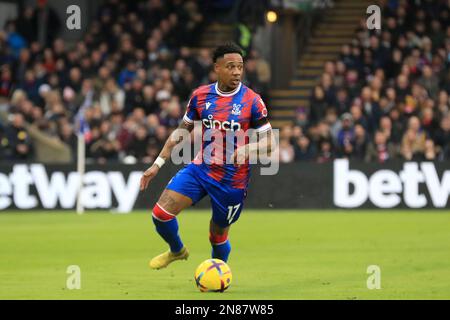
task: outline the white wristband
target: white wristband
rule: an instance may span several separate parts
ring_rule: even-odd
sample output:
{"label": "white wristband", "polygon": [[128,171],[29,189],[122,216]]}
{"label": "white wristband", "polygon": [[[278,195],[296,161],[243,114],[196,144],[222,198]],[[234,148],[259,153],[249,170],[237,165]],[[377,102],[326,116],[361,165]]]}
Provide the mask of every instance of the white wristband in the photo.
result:
{"label": "white wristband", "polygon": [[165,164],[165,160],[161,157],[158,157],[154,162],[154,164],[158,166],[160,168]]}

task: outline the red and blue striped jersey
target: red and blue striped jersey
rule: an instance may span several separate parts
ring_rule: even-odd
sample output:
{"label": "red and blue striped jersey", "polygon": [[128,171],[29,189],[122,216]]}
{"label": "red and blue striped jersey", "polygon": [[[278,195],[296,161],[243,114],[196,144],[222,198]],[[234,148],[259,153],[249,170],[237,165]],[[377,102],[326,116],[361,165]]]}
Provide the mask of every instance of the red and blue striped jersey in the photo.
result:
{"label": "red and blue striped jersey", "polygon": [[[191,125],[195,121],[202,121],[202,148],[193,161],[209,176],[215,180],[233,187],[243,189],[247,187],[250,174],[249,162],[240,165],[227,164],[225,160],[232,155],[236,147],[248,143],[248,137],[244,137],[247,130],[251,128],[260,133],[271,129],[271,125],[267,120],[268,113],[265,105],[260,96],[242,83],[233,91],[227,93],[221,92],[216,83],[199,87],[194,91],[188,103],[183,120]],[[227,147],[226,141],[227,132],[243,136],[244,139],[231,140],[233,143]]]}

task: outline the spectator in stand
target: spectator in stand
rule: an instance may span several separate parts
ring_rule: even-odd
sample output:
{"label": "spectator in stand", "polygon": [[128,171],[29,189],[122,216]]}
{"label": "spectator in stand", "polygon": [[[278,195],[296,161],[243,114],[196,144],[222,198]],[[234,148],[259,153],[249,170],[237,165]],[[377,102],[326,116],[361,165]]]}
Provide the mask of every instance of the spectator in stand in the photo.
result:
{"label": "spectator in stand", "polygon": [[125,93],[122,89],[117,86],[117,84],[113,78],[108,78],[105,82],[101,89],[99,99],[100,107],[103,114],[108,115],[113,112],[123,111],[126,97]]}
{"label": "spectator in stand", "polygon": [[125,89],[125,94],[124,113],[127,115],[133,112],[134,109],[138,108],[142,108],[143,102],[143,98],[142,91],[144,84],[142,80],[137,78],[136,78],[131,81],[131,87],[127,89]]}
{"label": "spectator in stand", "polygon": [[331,73],[325,72],[324,74],[323,72],[320,82],[320,84],[324,92],[324,96],[326,104],[329,105],[333,105],[335,104],[336,96],[336,89],[333,83]]}
{"label": "spectator in stand", "polygon": [[255,88],[256,92],[260,92],[264,91],[263,83],[260,80],[257,69],[257,61],[253,58],[251,57],[247,59],[245,66],[245,77],[244,82],[249,86],[253,88]]}
{"label": "spectator in stand", "polygon": [[335,87],[340,89],[344,88],[345,84],[345,76],[347,69],[347,68],[343,61],[337,61],[335,65],[336,65],[336,71],[333,77],[334,79],[334,81],[333,82]]}
{"label": "spectator in stand", "polygon": [[298,138],[297,139],[295,147],[294,145],[295,156],[295,160],[298,161],[312,161],[315,159],[316,155],[316,151],[314,145],[312,145],[310,139],[305,135],[303,135]]}
{"label": "spectator in stand", "polygon": [[449,95],[445,90],[441,90],[439,93],[439,95],[436,108],[438,110],[436,110],[441,118],[443,117],[450,112],[450,100]]}
{"label": "spectator in stand", "polygon": [[296,111],[296,114],[295,125],[301,128],[302,132],[306,132],[309,125],[308,120],[308,113],[307,109],[303,107],[299,107]]}
{"label": "spectator in stand", "polygon": [[32,42],[36,41],[37,36],[37,32],[35,17],[35,11],[33,7],[29,6],[25,6],[25,8],[20,12],[18,17],[16,27],[17,25],[17,32],[23,36],[28,43],[32,43]]}
{"label": "spectator in stand", "polygon": [[133,135],[133,137],[130,143],[128,144],[127,149],[127,154],[130,155],[134,156],[138,161],[144,161],[147,156],[147,149],[149,142],[149,138],[146,127],[142,125],[136,129],[136,130]]}
{"label": "spectator in stand", "polygon": [[339,154],[342,156],[347,157],[352,153],[353,149],[353,145],[355,137],[355,134],[352,115],[348,113],[344,113],[341,117],[342,126],[338,133],[337,139],[338,147]]}
{"label": "spectator in stand", "polygon": [[405,160],[418,160],[422,159],[424,154],[425,148],[425,142],[427,138],[426,134],[420,126],[420,121],[418,117],[412,116],[409,120],[407,129],[403,136],[401,146],[401,154]]}
{"label": "spectator in stand", "polygon": [[290,143],[288,139],[280,139],[279,146],[279,152],[280,162],[283,163],[289,163],[294,161],[295,157],[295,152],[293,147]]}
{"label": "spectator in stand", "polygon": [[271,71],[270,64],[261,56],[259,51],[255,49],[252,49],[249,56],[256,60],[256,67],[258,78],[259,81],[261,86],[261,90],[259,93],[264,101],[267,101],[268,92],[270,84],[271,76]]}
{"label": "spectator in stand", "polygon": [[373,133],[377,128],[377,127],[381,113],[380,107],[378,103],[374,98],[372,90],[370,87],[367,86],[362,89],[361,100],[361,104],[363,111],[366,116],[367,120],[367,129],[369,133]]}
{"label": "spectator in stand", "polygon": [[313,125],[314,125],[318,123],[320,119],[324,118],[326,110],[328,107],[328,103],[326,102],[325,93],[324,89],[320,86],[316,86],[314,89],[312,97],[310,99],[310,120]]}
{"label": "spectator in stand", "polygon": [[447,115],[442,118],[439,128],[436,131],[434,138],[436,142],[436,146],[440,149],[440,159],[450,159],[450,113],[447,114]]}
{"label": "spectator in stand", "polygon": [[111,123],[107,120],[103,120],[100,125],[98,129],[98,134],[95,141],[89,146],[89,150],[92,155],[96,159],[98,163],[103,164],[111,160],[117,160],[118,156],[118,152],[120,149],[120,145],[118,141],[114,135],[110,131]]}
{"label": "spectator in stand", "polygon": [[5,98],[10,97],[13,91],[13,80],[11,70],[9,66],[5,65],[4,64],[1,68],[0,75],[0,96]]}
{"label": "spectator in stand", "polygon": [[344,87],[342,87],[338,89],[336,97],[336,102],[335,106],[336,106],[338,114],[340,115],[344,113],[349,111],[350,107],[350,100],[348,92]]}
{"label": "spectator in stand", "polygon": [[330,107],[327,111],[325,118],[323,121],[319,122],[318,127],[320,134],[321,138],[331,138],[333,142],[333,145],[337,145],[339,131],[341,130],[342,126],[342,122],[338,117],[336,110],[337,109],[331,108]]}
{"label": "spectator in stand", "polygon": [[365,158],[368,141],[368,137],[365,129],[362,125],[358,124],[356,124],[354,128],[355,130],[355,136],[350,157],[357,160],[361,161]]}
{"label": "spectator in stand", "polygon": [[20,113],[10,114],[10,123],[6,129],[6,140],[8,141],[3,141],[3,145],[7,143],[7,147],[11,149],[11,153],[12,159],[25,161],[26,160],[32,159],[33,148],[31,142],[31,140],[25,128],[25,121],[23,115]]}
{"label": "spectator in stand", "polygon": [[12,157],[8,154],[10,153],[9,142],[6,136],[5,129],[1,121],[0,122],[0,159],[9,159]]}
{"label": "spectator in stand", "polygon": [[329,139],[321,139],[318,144],[319,146],[319,151],[317,157],[316,162],[320,163],[324,163],[329,162],[333,160],[335,156],[333,150],[334,150],[332,141]]}
{"label": "spectator in stand", "polygon": [[434,142],[432,139],[427,139],[425,142],[424,153],[423,160],[426,161],[432,161],[436,160],[438,156],[437,153]]}
{"label": "spectator in stand", "polygon": [[393,143],[388,141],[388,135],[383,131],[379,130],[375,132],[374,138],[372,142],[368,144],[366,153],[365,157],[365,161],[371,163],[376,162],[380,163],[384,163],[395,158],[397,153],[395,147]]}
{"label": "spectator in stand", "polygon": [[9,48],[11,54],[14,59],[18,58],[22,49],[26,48],[26,41],[22,35],[17,32],[16,23],[15,21],[11,20],[7,21],[5,28],[6,30],[6,41]]}
{"label": "spectator in stand", "polygon": [[353,104],[350,109],[350,113],[352,117],[354,125],[355,124],[361,125],[364,129],[366,132],[369,128],[369,125],[366,117],[363,113],[362,108],[361,106],[357,104]]}
{"label": "spectator in stand", "polygon": [[349,95],[349,99],[353,99],[358,96],[361,90],[361,85],[359,79],[359,74],[357,70],[355,69],[351,69],[347,71],[346,78],[347,88]]}
{"label": "spectator in stand", "polygon": [[438,77],[434,74],[432,69],[430,65],[425,65],[423,68],[422,72],[422,76],[419,78],[418,83],[426,89],[429,97],[436,98],[439,90],[439,81]]}
{"label": "spectator in stand", "polygon": [[57,14],[54,9],[49,6],[47,0],[37,0],[37,6],[34,13],[34,17],[35,21],[33,24],[36,28],[36,38],[39,43],[45,47],[51,44],[58,33],[61,27],[61,22]]}
{"label": "spectator in stand", "polygon": [[385,89],[384,94],[380,99],[380,108],[381,116],[384,116],[389,115],[390,111],[396,107],[396,92],[394,88],[390,87],[389,87]]}
{"label": "spectator in stand", "polygon": [[65,143],[71,148],[72,152],[72,161],[74,162],[76,161],[77,149],[77,137],[74,131],[74,130],[73,126],[69,123],[68,122],[64,122],[61,126],[59,132],[59,137],[61,141]]}
{"label": "spectator in stand", "polygon": [[431,106],[427,108],[423,108],[420,115],[421,125],[428,137],[434,138],[434,135],[437,130],[439,126],[439,124],[434,115],[434,110]]}

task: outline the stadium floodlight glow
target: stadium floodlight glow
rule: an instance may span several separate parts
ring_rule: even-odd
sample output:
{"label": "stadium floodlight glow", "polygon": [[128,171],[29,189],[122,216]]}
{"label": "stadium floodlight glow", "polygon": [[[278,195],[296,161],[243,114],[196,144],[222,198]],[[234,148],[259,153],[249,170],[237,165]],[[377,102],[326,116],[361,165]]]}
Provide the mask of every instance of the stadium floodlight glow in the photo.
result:
{"label": "stadium floodlight glow", "polygon": [[271,10],[266,13],[266,17],[268,22],[272,23],[276,22],[278,17],[277,18],[277,13],[274,11]]}

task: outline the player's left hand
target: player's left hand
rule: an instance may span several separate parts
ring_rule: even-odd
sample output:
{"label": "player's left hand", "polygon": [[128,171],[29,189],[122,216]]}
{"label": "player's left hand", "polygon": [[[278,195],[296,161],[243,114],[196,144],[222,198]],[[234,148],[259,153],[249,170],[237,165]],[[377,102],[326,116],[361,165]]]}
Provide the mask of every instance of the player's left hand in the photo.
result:
{"label": "player's left hand", "polygon": [[159,168],[157,165],[153,164],[150,168],[145,171],[141,178],[140,183],[140,189],[141,191],[145,190],[148,186],[149,182],[155,177],[159,170]]}

